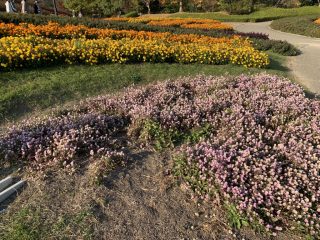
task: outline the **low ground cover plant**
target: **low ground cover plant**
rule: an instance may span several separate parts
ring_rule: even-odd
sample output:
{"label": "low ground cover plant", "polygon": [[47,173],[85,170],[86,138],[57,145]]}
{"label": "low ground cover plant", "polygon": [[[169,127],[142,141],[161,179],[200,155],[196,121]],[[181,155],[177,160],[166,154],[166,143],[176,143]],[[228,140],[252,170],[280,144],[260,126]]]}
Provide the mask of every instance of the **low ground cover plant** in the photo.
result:
{"label": "low ground cover plant", "polygon": [[308,36],[313,37],[320,38],[320,25],[318,25],[314,20],[318,19],[319,15],[311,15],[313,16],[295,17],[285,18],[277,20],[272,22],[271,27],[277,30]]}
{"label": "low ground cover plant", "polygon": [[159,62],[178,63],[226,64],[231,63],[245,66],[246,67],[255,67],[259,68],[266,67],[269,63],[269,59],[267,54],[255,50],[248,41],[240,39],[235,39],[231,42],[209,43],[188,43],[174,42],[163,40],[153,40],[131,39],[126,38],[118,40],[106,39],[53,39],[31,36],[24,37],[5,37],[0,39],[0,68],[4,70],[27,67],[42,66],[46,66],[52,64],[77,64],[81,63],[88,64],[113,63],[133,63],[150,62],[155,63]]}
{"label": "low ground cover plant", "polygon": [[[319,176],[320,138],[320,101],[306,98],[301,88],[280,77],[267,75],[247,76],[243,75],[238,77],[220,77],[198,76],[136,88],[130,88],[120,94],[102,96],[86,100],[72,108],[56,113],[49,118],[22,123],[2,135],[0,141],[0,153],[2,161],[16,162],[22,161],[25,165],[35,167],[40,163],[43,168],[51,166],[56,161],[59,166],[77,165],[77,156],[91,156],[107,151],[118,154],[111,144],[119,133],[125,134],[128,140],[161,148],[172,148],[176,163],[174,172],[181,177],[201,196],[208,197],[218,194],[223,199],[234,204],[233,212],[238,211],[251,223],[257,221],[273,234],[286,229],[295,227],[318,238],[320,233],[320,180]],[[68,165],[61,160],[68,156]]]}

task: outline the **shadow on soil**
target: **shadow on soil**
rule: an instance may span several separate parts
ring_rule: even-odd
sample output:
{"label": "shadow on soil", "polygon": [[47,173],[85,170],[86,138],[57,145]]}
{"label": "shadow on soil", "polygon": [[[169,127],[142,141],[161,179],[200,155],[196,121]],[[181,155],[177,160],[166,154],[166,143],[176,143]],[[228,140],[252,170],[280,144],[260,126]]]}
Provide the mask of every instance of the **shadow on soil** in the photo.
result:
{"label": "shadow on soil", "polygon": [[143,151],[139,152],[134,152],[136,153],[130,152],[126,153],[129,158],[128,162],[126,163],[126,167],[119,167],[111,172],[105,180],[104,178],[104,185],[108,188],[113,188],[114,186],[114,182],[115,182],[127,175],[132,169],[136,167],[140,168],[144,165],[147,158],[153,154],[155,154],[150,151]]}

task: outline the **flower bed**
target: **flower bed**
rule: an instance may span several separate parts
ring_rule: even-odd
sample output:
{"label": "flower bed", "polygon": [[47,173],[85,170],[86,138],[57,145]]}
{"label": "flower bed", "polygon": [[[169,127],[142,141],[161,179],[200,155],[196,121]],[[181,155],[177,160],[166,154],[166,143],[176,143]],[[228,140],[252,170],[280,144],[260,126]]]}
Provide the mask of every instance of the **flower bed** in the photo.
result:
{"label": "flower bed", "polygon": [[[143,23],[135,22],[108,21],[104,20],[89,19],[83,18],[84,19],[51,16],[37,15],[32,14],[16,15],[0,13],[0,22],[9,23],[31,23],[37,25],[45,25],[51,22],[56,22],[63,26],[72,24],[73,25],[83,25],[89,27],[93,27],[101,29],[131,30],[139,31],[156,32],[168,32],[176,34],[182,34],[187,35],[189,34],[213,37],[217,38],[225,37],[229,37],[233,35],[239,35],[245,37],[249,37],[254,43],[256,40],[265,39],[263,46],[269,46],[269,49],[263,48],[264,49],[257,48],[257,50],[270,50],[280,54],[295,56],[300,52],[292,45],[287,42],[282,42],[283,47],[279,48],[271,48],[272,44],[277,42],[268,40],[268,36],[263,34],[253,33],[244,33],[233,31],[210,30],[210,31],[203,29],[191,29],[171,27],[151,26]],[[132,18],[139,21],[143,18]]]}
{"label": "flower bed", "polygon": [[248,44],[243,45],[243,42],[236,40],[232,42],[210,44],[173,42],[162,40],[152,40],[130,39],[125,38],[120,40],[104,39],[89,40],[85,39],[53,39],[31,36],[25,37],[5,37],[0,39],[0,69],[12,69],[16,68],[41,66],[51,64],[57,64],[66,63],[70,64],[83,63],[88,64],[111,63],[132,63],[151,62],[194,63],[217,64],[225,64],[230,63],[242,65],[246,67],[264,67],[269,64],[269,60],[266,54],[256,50]]}
{"label": "flower bed", "polygon": [[195,23],[192,23],[188,24],[183,24],[179,26],[183,28],[200,29],[210,30],[215,29],[227,30],[231,30],[233,29],[230,25],[224,24],[203,24]]}
{"label": "flower bed", "polygon": [[[45,25],[38,25],[23,23],[18,24],[20,25],[0,23],[0,36],[27,36],[31,35],[62,39],[68,38],[69,39],[77,38],[100,39],[109,38],[118,40],[124,38],[151,40],[164,40],[172,42],[191,43],[207,43],[211,44],[218,43],[230,43],[236,40],[240,40],[238,36],[223,37],[219,38],[212,37],[193,34],[174,34],[166,32],[161,33],[157,32],[152,32],[128,30],[98,29],[100,28],[90,28],[83,25],[68,25],[62,26],[57,23],[51,22]],[[248,45],[249,41],[242,40],[244,45]]]}
{"label": "flower bed", "polygon": [[183,19],[157,18],[159,19],[151,18],[107,18],[104,20],[111,21],[118,21],[125,22],[138,23],[142,23],[147,24],[151,26],[154,26],[171,27],[169,26],[187,28],[200,29],[221,30],[233,30],[232,26],[228,24],[226,24],[216,20],[206,19],[191,19],[187,18]]}
{"label": "flower bed", "polygon": [[130,88],[121,94],[114,96],[107,95],[84,101],[73,109],[64,112],[62,116],[54,117],[39,123],[26,123],[11,130],[0,139],[0,155],[8,161],[23,161],[28,165],[36,166],[40,162],[42,167],[57,162],[62,163],[65,158],[70,165],[78,154],[83,156],[99,154],[99,150],[115,152],[110,143],[117,133],[128,129],[127,138],[135,142],[140,141],[160,147],[180,146],[177,153],[175,171],[189,183],[191,187],[204,197],[211,193],[219,194],[223,200],[236,204],[238,210],[252,222],[257,221],[275,234],[279,231],[296,226],[311,234],[317,239],[320,235],[320,106],[320,101],[306,98],[301,88],[280,77],[265,75],[259,75],[254,77],[243,76],[237,77],[215,77],[201,76],[137,88]]}

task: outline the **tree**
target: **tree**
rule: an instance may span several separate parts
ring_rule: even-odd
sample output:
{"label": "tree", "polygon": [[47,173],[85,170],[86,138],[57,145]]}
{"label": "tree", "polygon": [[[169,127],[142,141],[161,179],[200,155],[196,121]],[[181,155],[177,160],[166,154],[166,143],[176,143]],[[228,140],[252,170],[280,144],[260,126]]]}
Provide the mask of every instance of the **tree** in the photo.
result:
{"label": "tree", "polygon": [[125,1],[123,0],[95,0],[91,5],[92,10],[96,12],[96,13],[100,13],[107,16],[117,13],[122,10]]}
{"label": "tree", "polygon": [[70,10],[80,11],[86,14],[101,14],[105,16],[109,16],[118,12],[122,10],[125,5],[129,2],[125,0],[64,0],[64,6]]}
{"label": "tree", "polygon": [[256,1],[257,0],[220,0],[220,2],[219,2],[222,8],[230,13],[235,14],[247,14],[253,12],[255,7]]}
{"label": "tree", "polygon": [[56,4],[56,0],[52,0],[54,10],[54,14],[57,15],[58,15],[57,5]]}
{"label": "tree", "polygon": [[82,11],[86,9],[87,9],[91,2],[90,0],[64,0],[64,6],[70,10],[73,11],[71,10],[78,11]]}
{"label": "tree", "polygon": [[152,0],[142,0],[142,2],[146,7],[148,11],[148,14],[151,14],[151,7],[150,7]]}
{"label": "tree", "polygon": [[179,2],[179,12],[183,12],[183,1],[181,0]]}

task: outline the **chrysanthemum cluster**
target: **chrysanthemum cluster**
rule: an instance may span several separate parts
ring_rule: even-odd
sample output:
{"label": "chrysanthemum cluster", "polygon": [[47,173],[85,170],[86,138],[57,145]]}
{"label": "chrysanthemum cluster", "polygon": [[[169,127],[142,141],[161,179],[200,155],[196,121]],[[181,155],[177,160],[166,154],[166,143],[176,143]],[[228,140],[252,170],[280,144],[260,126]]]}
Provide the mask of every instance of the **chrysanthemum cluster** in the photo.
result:
{"label": "chrysanthemum cluster", "polygon": [[138,129],[137,134],[126,135],[133,140],[147,133],[141,129],[150,122],[156,125],[158,132],[146,139],[150,143],[163,135],[174,132],[173,138],[205,127],[209,132],[195,142],[185,143],[179,147],[184,163],[184,173],[189,174],[189,178],[202,183],[206,182],[207,188],[218,190],[222,197],[236,204],[237,208],[251,220],[257,220],[273,233],[292,226],[300,225],[316,237],[320,234],[320,101],[306,98],[301,88],[280,77],[266,75],[236,77],[216,77],[200,76],[189,78],[184,78],[174,82],[166,82],[139,88],[130,88],[118,95],[97,97],[80,103],[65,116],[54,118],[40,124],[12,130],[0,141],[1,154],[12,160],[22,158],[34,164],[65,159],[70,163],[76,154],[89,153],[95,154],[102,149],[109,149],[114,135],[118,131]]}

